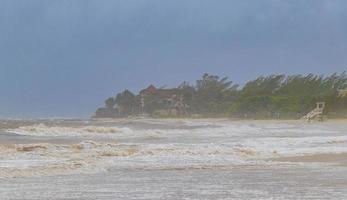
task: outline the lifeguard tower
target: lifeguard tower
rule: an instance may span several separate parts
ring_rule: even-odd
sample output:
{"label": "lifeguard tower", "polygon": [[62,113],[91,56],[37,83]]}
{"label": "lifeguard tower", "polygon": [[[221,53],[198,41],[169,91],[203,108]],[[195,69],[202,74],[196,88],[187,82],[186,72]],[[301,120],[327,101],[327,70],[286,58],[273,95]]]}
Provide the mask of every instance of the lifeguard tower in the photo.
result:
{"label": "lifeguard tower", "polygon": [[325,108],[325,102],[317,102],[316,105],[317,105],[315,109],[314,109],[306,115],[303,117],[301,118],[307,120],[309,122],[314,119],[317,119],[319,121],[323,121],[323,112]]}

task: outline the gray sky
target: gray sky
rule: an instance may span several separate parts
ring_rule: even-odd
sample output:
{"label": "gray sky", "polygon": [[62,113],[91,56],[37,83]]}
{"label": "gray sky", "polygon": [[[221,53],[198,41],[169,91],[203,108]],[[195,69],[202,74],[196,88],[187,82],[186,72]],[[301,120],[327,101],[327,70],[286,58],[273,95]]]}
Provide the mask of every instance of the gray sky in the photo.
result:
{"label": "gray sky", "polygon": [[205,72],[229,77],[236,82],[241,84],[262,74],[281,73],[294,74],[305,73],[329,74],[335,72],[341,72],[347,69],[347,1],[343,0],[201,0],[49,0],[0,0],[0,117],[89,117],[98,106],[102,106],[104,99],[126,88],[135,92],[151,83],[160,86],[174,86],[185,80],[193,83],[197,79]]}

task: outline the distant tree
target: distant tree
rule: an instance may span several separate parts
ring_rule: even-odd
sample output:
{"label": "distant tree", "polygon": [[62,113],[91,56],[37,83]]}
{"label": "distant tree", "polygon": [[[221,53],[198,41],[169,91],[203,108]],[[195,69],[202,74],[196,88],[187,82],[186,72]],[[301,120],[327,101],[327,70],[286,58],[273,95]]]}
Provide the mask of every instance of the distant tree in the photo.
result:
{"label": "distant tree", "polygon": [[276,93],[281,87],[281,85],[286,76],[283,75],[269,75],[271,76],[264,77],[262,76],[252,81],[250,81],[246,84],[242,90],[242,95],[245,96],[253,96],[272,95]]}
{"label": "distant tree", "polygon": [[[149,94],[144,97],[145,109],[146,113],[152,113],[157,110],[166,109],[172,105],[172,101],[167,99],[170,95],[175,96],[171,98],[183,98],[184,103],[188,105],[191,112],[208,116],[219,116],[227,114],[235,116],[255,116],[260,118],[285,116],[293,118],[301,116],[313,109],[318,101],[322,101],[326,102],[326,112],[334,116],[347,116],[347,97],[338,97],[339,89],[347,89],[347,74],[344,72],[339,74],[335,73],[329,76],[325,76],[312,74],[304,75],[277,75],[261,76],[251,81],[247,82],[243,88],[239,89],[237,84],[235,84],[226,77],[222,78],[216,75],[204,74],[201,79],[197,80],[195,85],[191,85],[185,81],[176,88],[166,89],[160,89],[155,93]],[[115,99],[111,97],[105,101],[106,108],[97,110],[98,116],[120,116],[124,117],[136,114],[140,112],[140,95],[135,95],[128,90],[126,90],[116,95]]]}
{"label": "distant tree", "polygon": [[134,114],[135,114],[137,105],[137,99],[135,95],[131,92],[128,90],[126,90],[121,93],[117,94],[115,101],[117,105],[119,111],[122,116],[128,116]]}
{"label": "distant tree", "polygon": [[114,107],[116,104],[116,102],[114,98],[112,97],[109,98],[105,100],[105,104],[106,108],[110,108],[108,109],[114,108]]}
{"label": "distant tree", "polygon": [[240,92],[241,94],[238,100],[237,111],[243,113],[289,113],[299,113],[304,114],[313,109],[317,101],[323,101],[327,103],[327,111],[339,110],[337,107],[343,108],[343,100],[338,98],[338,89],[345,88],[347,85],[347,77],[345,72],[339,74],[333,74],[327,77],[310,74],[305,76],[299,75],[283,76],[285,75],[272,75],[265,77],[262,76],[252,81],[249,81]]}
{"label": "distant tree", "polygon": [[191,106],[194,96],[196,92],[195,87],[189,84],[189,83],[185,81],[179,85],[178,88],[180,90],[182,95],[183,95],[184,103],[190,106]]}
{"label": "distant tree", "polygon": [[196,85],[196,92],[194,98],[194,106],[197,112],[204,113],[209,113],[209,112],[213,113],[224,112],[226,111],[225,107],[225,102],[230,101],[235,91],[237,91],[238,85],[227,79],[227,77],[221,78],[215,75],[211,75],[206,73],[203,76],[201,80],[197,80]]}

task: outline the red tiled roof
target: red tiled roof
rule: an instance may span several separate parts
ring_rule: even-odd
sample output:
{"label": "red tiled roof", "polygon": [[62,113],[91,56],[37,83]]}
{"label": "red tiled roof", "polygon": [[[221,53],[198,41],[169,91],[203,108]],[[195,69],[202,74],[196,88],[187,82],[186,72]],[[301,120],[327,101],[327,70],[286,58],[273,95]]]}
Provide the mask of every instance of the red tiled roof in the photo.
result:
{"label": "red tiled roof", "polygon": [[157,88],[155,86],[151,85],[150,86],[140,92],[142,94],[151,94],[157,92]]}

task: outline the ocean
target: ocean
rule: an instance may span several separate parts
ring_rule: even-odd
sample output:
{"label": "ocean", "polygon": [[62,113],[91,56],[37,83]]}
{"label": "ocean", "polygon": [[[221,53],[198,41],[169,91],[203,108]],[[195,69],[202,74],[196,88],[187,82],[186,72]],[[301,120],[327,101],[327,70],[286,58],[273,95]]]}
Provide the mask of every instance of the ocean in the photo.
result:
{"label": "ocean", "polygon": [[321,123],[308,123],[301,121],[239,121],[224,119],[130,119],[108,120],[74,120],[52,119],[50,120],[1,120],[0,125],[0,199],[152,199],[347,199],[347,123],[343,122],[329,121]]}

